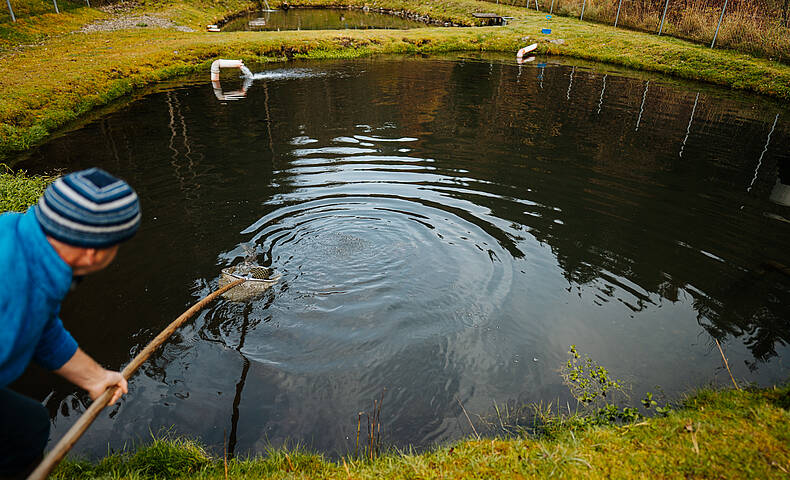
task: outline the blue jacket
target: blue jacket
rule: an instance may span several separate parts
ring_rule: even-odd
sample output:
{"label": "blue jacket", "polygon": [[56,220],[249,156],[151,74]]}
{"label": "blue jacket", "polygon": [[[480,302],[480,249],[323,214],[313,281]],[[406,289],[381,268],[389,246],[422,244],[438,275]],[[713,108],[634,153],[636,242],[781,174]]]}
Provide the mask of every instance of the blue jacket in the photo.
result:
{"label": "blue jacket", "polygon": [[56,370],[69,360],[77,350],[77,342],[65,329],[59,316],[60,304],[68,292],[72,281],[72,268],[62,260],[46,238],[37,221],[31,208],[25,214],[5,213],[0,216],[0,387],[5,387],[20,376],[32,359],[45,368]]}

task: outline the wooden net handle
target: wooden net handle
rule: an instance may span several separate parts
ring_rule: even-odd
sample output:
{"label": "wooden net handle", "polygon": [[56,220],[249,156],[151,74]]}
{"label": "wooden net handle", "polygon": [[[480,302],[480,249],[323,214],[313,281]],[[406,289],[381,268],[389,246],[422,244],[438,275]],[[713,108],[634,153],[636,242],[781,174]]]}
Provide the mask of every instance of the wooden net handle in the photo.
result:
{"label": "wooden net handle", "polygon": [[[27,480],[44,480],[54,468],[63,458],[106,406],[118,387],[110,387],[96,399],[47,455],[33,472],[28,476]],[[218,296],[245,281],[245,279],[239,279],[223,286],[197,302],[169,325],[142,350],[121,372],[122,376],[128,380],[151,355],[157,349],[185,322]]]}

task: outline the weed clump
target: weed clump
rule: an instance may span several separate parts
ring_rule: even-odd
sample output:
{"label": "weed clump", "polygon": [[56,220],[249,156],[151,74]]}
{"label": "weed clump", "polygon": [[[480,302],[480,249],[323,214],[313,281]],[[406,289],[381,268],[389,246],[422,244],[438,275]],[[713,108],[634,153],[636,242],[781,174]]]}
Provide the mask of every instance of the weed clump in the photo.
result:
{"label": "weed clump", "polygon": [[[630,399],[623,382],[612,377],[607,369],[587,356],[582,356],[572,344],[568,351],[569,357],[560,372],[561,377],[580,407],[574,411],[568,406],[567,415],[558,410],[556,414],[552,412],[551,407],[544,409],[539,405],[533,406],[536,418],[540,424],[539,433],[549,438],[554,438],[566,432],[585,429],[591,427],[630,424],[646,419],[644,415],[638,408],[627,405]],[[658,415],[665,416],[672,410],[669,406],[660,406],[651,392],[647,392],[641,403],[646,411],[653,409]],[[620,406],[624,402],[626,406]]]}
{"label": "weed clump", "polygon": [[202,472],[216,463],[200,444],[190,439],[166,435],[162,437],[154,437],[152,443],[141,447],[132,452],[126,451],[109,455],[96,464],[80,460],[71,460],[61,463],[52,474],[52,478],[57,479],[126,478],[155,479],[180,478],[186,475],[193,475]]}
{"label": "weed clump", "polygon": [[135,452],[126,464],[127,468],[132,471],[144,474],[149,477],[169,478],[184,474],[194,473],[211,464],[211,458],[201,445],[192,440],[183,438],[166,439],[156,439],[149,445]]}
{"label": "weed clump", "polygon": [[618,392],[624,394],[622,383],[610,377],[608,370],[594,361],[588,356],[583,359],[577,350],[575,345],[570,345],[569,358],[560,373],[564,382],[569,388],[575,399],[585,406],[589,406],[601,401],[605,402],[608,396]]}

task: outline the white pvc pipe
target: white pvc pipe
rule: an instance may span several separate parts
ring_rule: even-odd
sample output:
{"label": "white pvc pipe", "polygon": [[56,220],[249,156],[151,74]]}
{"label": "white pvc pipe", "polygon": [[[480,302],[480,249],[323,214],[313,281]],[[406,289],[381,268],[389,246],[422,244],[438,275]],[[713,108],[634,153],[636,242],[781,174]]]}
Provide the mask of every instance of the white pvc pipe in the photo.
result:
{"label": "white pvc pipe", "polygon": [[53,0],[54,5],[56,13],[60,14],[59,9],[57,3],[57,1],[55,0]]}
{"label": "white pvc pipe", "polygon": [[237,68],[241,69],[244,65],[242,60],[236,60],[218,59],[213,62],[210,69],[211,73],[211,82],[219,81],[220,68]]}
{"label": "white pvc pipe", "polygon": [[521,48],[517,53],[517,58],[522,58],[528,53],[534,51],[538,46],[537,42],[528,46]]}

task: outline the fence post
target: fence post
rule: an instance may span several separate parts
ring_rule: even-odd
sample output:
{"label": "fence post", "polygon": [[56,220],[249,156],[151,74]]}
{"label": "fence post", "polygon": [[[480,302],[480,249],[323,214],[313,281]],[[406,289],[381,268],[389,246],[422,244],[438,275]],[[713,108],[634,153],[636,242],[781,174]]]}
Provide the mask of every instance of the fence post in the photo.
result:
{"label": "fence post", "polygon": [[535,0],[536,11],[539,11],[538,2],[538,0]]}
{"label": "fence post", "polygon": [[53,0],[54,5],[56,13],[60,13],[58,8],[57,1],[58,0]]}
{"label": "fence post", "polygon": [[666,0],[666,2],[661,21],[660,28],[658,34],[660,36],[662,32],[668,7],[669,0]]}
{"label": "fence post", "polygon": [[86,0],[87,5],[90,9],[91,8],[90,1],[88,0]]}
{"label": "fence post", "polygon": [[714,36],[712,43],[710,48],[714,48],[717,37],[723,18],[726,8],[727,4],[727,0],[725,0],[725,1],[716,30]]}
{"label": "fence post", "polygon": [[16,19],[10,3],[10,0],[7,0],[7,4],[10,14],[11,18],[13,22],[16,22]]}
{"label": "fence post", "polygon": [[622,4],[622,0],[620,0],[619,3],[617,11],[616,18],[614,25],[614,27],[617,27],[618,19],[619,21],[619,16]]}
{"label": "fence post", "polygon": [[550,14],[553,15],[553,12],[554,0],[552,0],[550,11]]}
{"label": "fence post", "polygon": [[583,0],[583,4],[581,13],[580,18],[580,20],[583,20],[583,17],[585,9],[586,4],[586,0]]}

